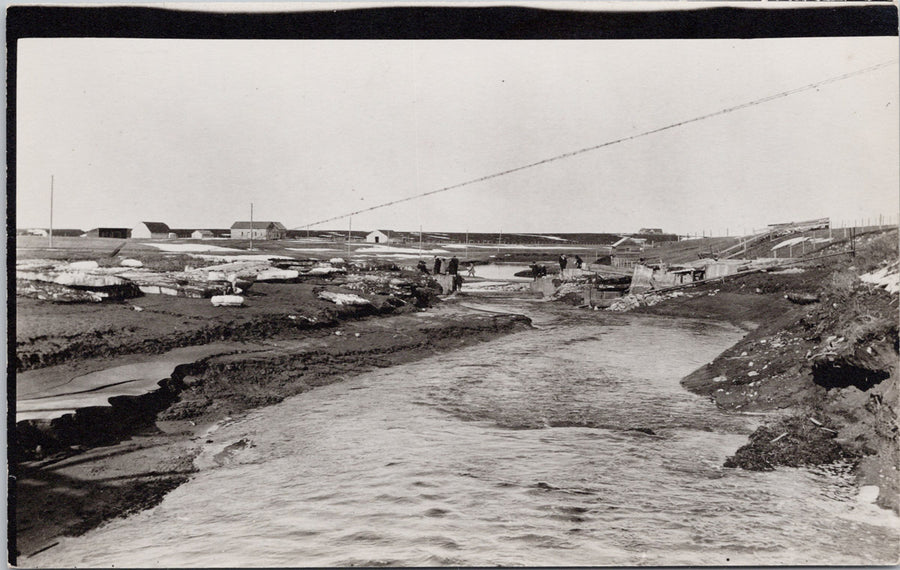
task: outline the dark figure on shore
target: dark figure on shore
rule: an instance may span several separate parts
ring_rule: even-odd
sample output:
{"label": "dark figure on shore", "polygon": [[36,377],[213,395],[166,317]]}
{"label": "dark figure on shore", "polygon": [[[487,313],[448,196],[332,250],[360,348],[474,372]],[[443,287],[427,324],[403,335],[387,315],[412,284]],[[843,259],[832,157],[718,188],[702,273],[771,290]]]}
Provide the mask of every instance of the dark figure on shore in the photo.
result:
{"label": "dark figure on shore", "polygon": [[433,272],[435,275],[439,275],[441,273],[442,261],[439,257],[436,256],[434,257]]}
{"label": "dark figure on shore", "polygon": [[535,280],[539,277],[541,276],[541,266],[539,266],[537,262],[533,262],[530,267],[530,268],[532,272],[533,280]]}
{"label": "dark figure on shore", "polygon": [[568,261],[566,255],[562,254],[564,255],[560,255],[559,260],[559,261],[560,270],[561,276],[564,271],[567,265]]}
{"label": "dark figure on shore", "polygon": [[458,275],[459,261],[457,257],[453,256],[450,260],[448,264],[448,273],[451,277],[452,281],[451,286],[451,292],[456,291],[461,288],[461,277]]}
{"label": "dark figure on shore", "polygon": [[424,260],[419,260],[417,266],[417,270],[425,274],[429,274],[426,263]]}
{"label": "dark figure on shore", "polygon": [[583,265],[583,261],[581,257],[577,255],[575,257],[575,266],[577,269],[581,269]]}

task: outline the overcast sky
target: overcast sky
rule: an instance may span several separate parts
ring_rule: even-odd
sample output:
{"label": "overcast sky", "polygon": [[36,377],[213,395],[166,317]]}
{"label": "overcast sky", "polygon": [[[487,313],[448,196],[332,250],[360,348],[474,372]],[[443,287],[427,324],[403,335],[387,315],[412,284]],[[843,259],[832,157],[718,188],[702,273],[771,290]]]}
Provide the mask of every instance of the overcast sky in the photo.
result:
{"label": "overcast sky", "polygon": [[[177,228],[224,228],[248,216],[253,201],[255,219],[279,221],[292,228],[638,133],[897,58],[898,38],[816,38],[808,39],[576,41],[320,41],[101,39],[24,39],[18,44],[17,139],[17,226],[48,227],[50,176],[55,175],[55,227],[133,226],[138,221],[161,221]],[[735,233],[777,222],[830,216],[837,221],[899,212],[898,69],[895,65],[746,109],[433,196],[352,217],[353,229],[537,232],[626,232],[649,226],[682,233],[710,230]],[[317,228],[347,228],[346,218]]]}

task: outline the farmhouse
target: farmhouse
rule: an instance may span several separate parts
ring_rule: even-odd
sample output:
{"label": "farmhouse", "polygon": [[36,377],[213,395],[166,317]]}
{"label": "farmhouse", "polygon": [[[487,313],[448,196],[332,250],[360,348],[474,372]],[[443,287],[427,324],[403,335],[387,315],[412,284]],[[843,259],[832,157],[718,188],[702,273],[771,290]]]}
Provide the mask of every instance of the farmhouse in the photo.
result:
{"label": "farmhouse", "polygon": [[383,244],[387,244],[391,242],[391,239],[388,231],[384,230],[375,230],[366,235],[366,242],[373,243]]}
{"label": "farmhouse", "polygon": [[191,233],[191,238],[196,239],[209,239],[214,237],[213,231],[209,230],[196,230]]}
{"label": "farmhouse", "polygon": [[271,240],[284,239],[286,236],[286,229],[280,222],[264,221],[237,221],[231,227],[231,239],[248,239]]}
{"label": "farmhouse", "polygon": [[166,223],[159,222],[141,222],[131,229],[131,238],[168,238],[169,236],[170,230]]}

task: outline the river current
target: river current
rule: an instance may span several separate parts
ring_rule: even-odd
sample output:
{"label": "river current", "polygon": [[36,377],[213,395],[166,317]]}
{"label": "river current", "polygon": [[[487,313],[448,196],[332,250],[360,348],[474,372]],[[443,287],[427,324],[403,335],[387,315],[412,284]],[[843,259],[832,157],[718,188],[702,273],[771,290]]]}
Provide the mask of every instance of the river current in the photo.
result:
{"label": "river current", "polygon": [[722,468],[724,459],[742,445],[760,418],[718,411],[708,400],[686,392],[678,381],[742,337],[738,328],[706,322],[631,316],[602,321],[590,313],[521,302],[505,306],[533,317],[537,328],[405,365],[363,373],[249,414],[216,429],[196,462],[201,471],[152,509],[70,539],[26,562],[37,566],[461,566],[891,564],[898,558],[898,518],[858,499],[846,472],[799,469],[757,473]]}

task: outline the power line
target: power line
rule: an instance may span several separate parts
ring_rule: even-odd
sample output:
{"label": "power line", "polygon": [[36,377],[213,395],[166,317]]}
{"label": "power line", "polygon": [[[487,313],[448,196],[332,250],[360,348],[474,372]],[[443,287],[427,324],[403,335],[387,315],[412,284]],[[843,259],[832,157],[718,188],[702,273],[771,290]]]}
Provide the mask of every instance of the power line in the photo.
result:
{"label": "power line", "polygon": [[307,228],[342,219],[363,213],[467,186],[561,160],[665,131],[671,129],[741,110],[840,81],[896,64],[899,60],[895,59],[812,83],[804,86],[788,90],[685,120],[625,137],[561,154],[545,159],[441,188],[369,207],[301,226],[293,229]]}

